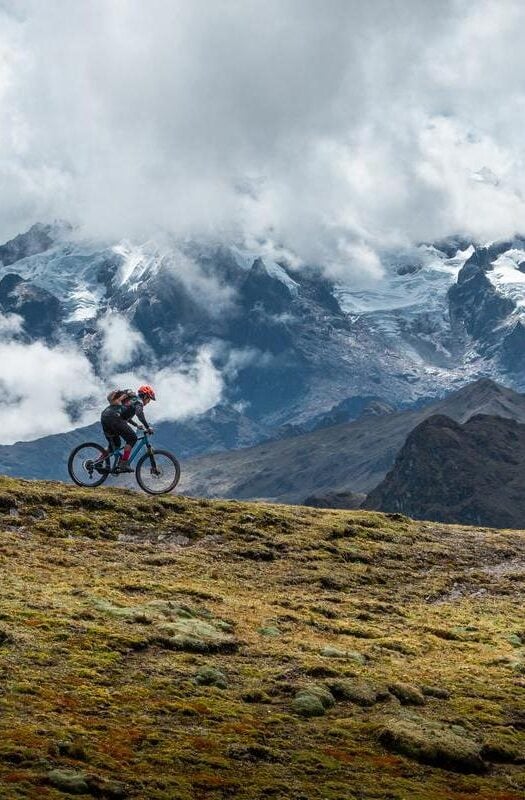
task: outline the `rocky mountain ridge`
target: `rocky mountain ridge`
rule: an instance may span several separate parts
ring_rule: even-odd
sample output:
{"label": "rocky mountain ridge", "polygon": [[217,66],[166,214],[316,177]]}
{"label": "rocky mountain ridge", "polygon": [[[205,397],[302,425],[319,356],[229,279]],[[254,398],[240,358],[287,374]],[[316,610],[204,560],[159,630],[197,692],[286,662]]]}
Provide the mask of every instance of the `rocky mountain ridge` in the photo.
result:
{"label": "rocky mountain ridge", "polygon": [[[88,355],[96,369],[101,369],[101,322],[112,314],[122,315],[143,340],[128,367],[141,363],[148,368],[185,365],[201,345],[213,346],[215,362],[221,367],[230,352],[244,353],[244,360],[231,380],[226,377],[224,405],[242,407],[246,416],[275,435],[310,429],[322,416],[348,413],[345,422],[366,398],[398,408],[442,395],[480,376],[500,378],[516,389],[525,388],[522,348],[525,275],[519,267],[525,259],[522,238],[485,247],[453,239],[404,251],[381,253],[384,277],[365,288],[328,281],[320,266],[296,268],[285,256],[272,256],[236,245],[161,240],[137,245],[126,242],[104,244],[83,239],[66,225],[37,226],[0,247],[1,313],[15,313],[22,319],[18,337],[73,343]],[[40,303],[37,323],[33,302]],[[21,295],[33,294],[29,305]]]}
{"label": "rocky mountain ridge", "polygon": [[512,419],[477,413],[462,425],[447,416],[433,415],[422,422],[410,433],[393,466],[385,478],[366,498],[363,508],[406,513],[415,518],[508,528],[521,528],[525,523],[525,425]]}
{"label": "rocky mountain ridge", "polygon": [[480,412],[525,422],[525,396],[503,387],[487,379],[482,379],[452,394],[443,400],[415,409],[376,416],[364,416],[355,421],[236,451],[201,456],[183,461],[180,491],[195,495],[242,498],[263,498],[275,501],[301,503],[310,495],[319,496],[327,493],[356,492],[370,492],[386,475],[410,432],[425,419],[436,414],[445,415],[461,423]]}
{"label": "rocky mountain ridge", "polygon": [[[85,240],[63,223],[35,227],[0,247],[0,338],[29,343],[41,340],[51,347],[73,347],[85,354],[104,381],[107,373],[106,321],[121,318],[138,343],[117,369],[154,376],[160,370],[185,370],[205,346],[222,376],[223,390],[217,407],[192,418],[169,419],[160,426],[163,441],[185,457],[255,445],[352,421],[364,414],[383,415],[436,400],[482,376],[499,379],[518,390],[525,389],[524,260],[523,239],[496,243],[485,249],[459,238],[381,255],[384,277],[366,288],[329,281],[320,266],[297,267],[290,258],[233,244],[176,242],[168,238],[138,245],[127,242],[103,243]],[[32,445],[33,476],[65,476]],[[2,462],[11,474],[25,460],[20,451],[1,450]],[[104,398],[86,397],[94,420]],[[359,490],[372,488],[361,480]],[[54,446],[48,438],[41,446]]]}

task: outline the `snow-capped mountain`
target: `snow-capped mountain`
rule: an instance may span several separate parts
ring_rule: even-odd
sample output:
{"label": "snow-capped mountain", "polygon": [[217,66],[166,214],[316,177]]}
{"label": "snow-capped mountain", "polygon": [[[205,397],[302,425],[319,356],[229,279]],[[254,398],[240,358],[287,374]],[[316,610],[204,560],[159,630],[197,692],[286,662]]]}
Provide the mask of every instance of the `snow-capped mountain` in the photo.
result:
{"label": "snow-capped mountain", "polygon": [[[83,352],[101,376],[114,338],[114,359],[124,371],[139,365],[149,371],[184,367],[202,347],[210,348],[211,357],[225,384],[220,396],[221,413],[242,414],[254,423],[242,444],[310,429],[357,416],[369,402],[382,402],[395,409],[444,394],[478,377],[489,376],[521,390],[525,383],[525,241],[518,239],[485,247],[460,239],[421,245],[406,251],[380,253],[385,277],[363,289],[328,280],[320,267],[297,267],[284,259],[238,245],[172,241],[168,237],[138,245],[127,242],[99,243],[83,239],[66,224],[38,225],[0,247],[0,329],[21,342],[45,341],[50,347],[66,343]],[[118,335],[106,324],[108,319],[125,321]],[[121,336],[132,340],[133,346],[122,348]]]}

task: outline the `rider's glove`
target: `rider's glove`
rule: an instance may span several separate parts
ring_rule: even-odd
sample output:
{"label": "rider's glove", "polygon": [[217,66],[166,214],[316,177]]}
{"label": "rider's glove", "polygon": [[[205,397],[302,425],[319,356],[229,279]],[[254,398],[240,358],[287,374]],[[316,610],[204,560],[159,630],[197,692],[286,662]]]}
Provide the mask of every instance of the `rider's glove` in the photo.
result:
{"label": "rider's glove", "polygon": [[146,431],[146,432],[148,435],[152,435],[154,432],[155,431],[151,428],[147,428]]}

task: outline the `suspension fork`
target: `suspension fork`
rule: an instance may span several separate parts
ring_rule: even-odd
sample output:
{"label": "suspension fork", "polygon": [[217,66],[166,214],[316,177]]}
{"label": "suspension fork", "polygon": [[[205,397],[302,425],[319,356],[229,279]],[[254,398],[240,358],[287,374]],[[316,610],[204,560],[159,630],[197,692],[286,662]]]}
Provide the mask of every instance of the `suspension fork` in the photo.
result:
{"label": "suspension fork", "polygon": [[148,442],[146,446],[146,450],[150,460],[152,474],[158,474],[158,471],[156,463],[153,449],[150,443]]}

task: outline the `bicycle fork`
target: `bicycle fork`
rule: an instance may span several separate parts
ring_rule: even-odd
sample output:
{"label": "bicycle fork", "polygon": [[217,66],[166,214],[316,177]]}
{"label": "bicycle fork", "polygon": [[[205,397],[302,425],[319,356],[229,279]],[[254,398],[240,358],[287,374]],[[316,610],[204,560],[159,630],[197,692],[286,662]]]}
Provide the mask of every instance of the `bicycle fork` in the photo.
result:
{"label": "bicycle fork", "polygon": [[154,455],[154,451],[149,442],[146,447],[147,452],[150,460],[151,468],[151,474],[159,475],[160,473],[157,467]]}

